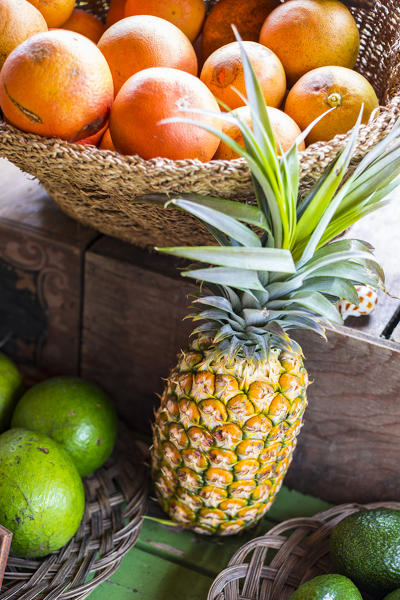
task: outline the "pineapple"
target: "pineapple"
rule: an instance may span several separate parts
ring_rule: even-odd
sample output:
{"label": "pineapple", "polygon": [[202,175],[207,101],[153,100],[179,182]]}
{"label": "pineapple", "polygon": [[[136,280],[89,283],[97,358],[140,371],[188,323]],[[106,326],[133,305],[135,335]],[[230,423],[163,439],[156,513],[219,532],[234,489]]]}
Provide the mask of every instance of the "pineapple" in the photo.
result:
{"label": "pineapple", "polygon": [[153,449],[153,472],[157,494],[164,509],[174,521],[186,526],[191,526],[199,533],[227,535],[236,533],[264,515],[271,505],[290,463],[306,405],[307,374],[300,353],[295,355],[276,348],[271,349],[268,358],[260,360],[238,356],[233,360],[226,356],[218,356],[211,338],[197,337],[187,352],[181,354],[177,367],[171,373],[157,413]]}
{"label": "pineapple", "polygon": [[281,485],[292,458],[307,402],[308,377],[300,347],[287,333],[292,330],[304,329],[325,336],[324,324],[343,323],[336,304],[340,297],[356,305],[358,299],[355,284],[383,287],[383,274],[368,243],[359,240],[337,239],[338,235],[362,216],[380,207],[388,194],[399,183],[394,180],[400,170],[400,134],[398,126],[365,157],[349,176],[348,169],[360,126],[360,116],[345,147],[306,196],[299,200],[299,161],[296,145],[279,158],[259,85],[245,53],[242,49],[248,100],[252,115],[253,132],[236,116],[227,112],[222,118],[238,123],[245,141],[245,150],[223,134],[214,132],[247,160],[252,174],[256,204],[251,206],[231,201],[193,194],[173,199],[169,203],[200,219],[214,236],[220,246],[165,248],[161,251],[194,261],[182,274],[204,284],[189,316],[197,323],[189,348],[180,354],[177,364],[168,377],[155,418],[151,456],[155,490],[161,505],[174,521],[199,533],[223,535],[235,534],[256,523],[269,509]]}

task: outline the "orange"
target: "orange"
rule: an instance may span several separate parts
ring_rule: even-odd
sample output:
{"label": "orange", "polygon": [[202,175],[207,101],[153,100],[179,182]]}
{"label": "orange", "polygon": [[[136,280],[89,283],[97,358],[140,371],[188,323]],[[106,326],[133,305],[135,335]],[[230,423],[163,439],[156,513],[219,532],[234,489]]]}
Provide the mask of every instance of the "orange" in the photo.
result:
{"label": "orange", "polygon": [[120,20],[107,30],[99,41],[98,46],[108,62],[114,81],[115,95],[127,79],[137,72],[150,67],[169,67],[183,70],[195,75],[197,74],[197,58],[193,47],[187,37],[173,24],[157,17],[145,15],[140,15]]}
{"label": "orange", "polygon": [[[272,128],[277,144],[279,154],[281,154],[279,144],[285,153],[292,146],[296,139],[302,132],[294,120],[282,111],[272,107],[267,107],[268,113]],[[240,156],[225,143],[221,141],[214,158],[216,159],[229,160],[234,159]],[[233,139],[244,148],[244,142],[239,127],[234,124],[224,123],[223,128],[223,132]],[[243,106],[231,111],[235,114],[248,125],[251,127],[252,123],[250,110],[248,106]],[[298,144],[298,150],[305,150],[304,140]]]}
{"label": "orange", "polygon": [[26,0],[0,0],[0,70],[9,54],[21,43],[33,35],[37,33],[48,31],[47,25],[41,13]]}
{"label": "orange", "polygon": [[125,9],[125,16],[141,15],[145,14],[159,17],[169,21],[183,31],[190,41],[194,41],[200,32],[206,11],[204,0],[146,0],[146,3],[141,0],[126,0]]}
{"label": "orange", "polygon": [[105,31],[105,27],[99,18],[81,9],[74,9],[69,19],[63,24],[62,28],[76,32],[81,34],[97,44],[100,38]]}
{"label": "orange", "polygon": [[100,144],[99,147],[100,149],[105,150],[116,151],[115,147],[112,141],[110,130],[111,129],[107,128],[104,134]]}
{"label": "orange", "polygon": [[[215,51],[206,61],[203,66],[200,77],[217,99],[223,101],[231,110],[245,104],[233,87],[237,89],[242,95],[246,96],[244,73],[242,63],[239,42],[233,42]],[[259,80],[266,104],[277,108],[281,103],[286,89],[286,79],[283,67],[276,55],[269,49],[256,42],[246,41],[243,43],[249,59]]]}
{"label": "orange", "polygon": [[234,24],[237,28],[243,40],[252,41],[258,41],[260,31],[264,21],[268,15],[275,7],[279,5],[279,0],[231,0],[220,0],[213,7],[206,18],[203,28],[202,35],[202,58],[204,60],[217,49],[236,40],[231,25]]}
{"label": "orange", "polygon": [[106,122],[102,128],[90,136],[86,138],[80,140],[76,142],[77,144],[82,145],[87,145],[98,146],[99,143],[108,128],[108,121],[106,121]]}
{"label": "orange", "polygon": [[291,89],[285,102],[285,112],[293,118],[303,131],[315,118],[335,106],[337,108],[324,117],[314,127],[307,138],[307,143],[330,140],[337,134],[345,133],[354,126],[362,105],[364,104],[363,123],[368,121],[372,113],[379,105],[378,99],[370,83],[361,74],[346,68],[337,66],[319,67],[305,74]]}
{"label": "orange", "polygon": [[261,30],[259,41],[276,53],[284,66],[289,83],[293,84],[305,73],[320,66],[335,65],[351,68],[355,65],[359,49],[359,34],[355,21],[347,7],[337,0],[291,0],[279,6],[267,17]]}
{"label": "orange", "polygon": [[201,44],[202,34],[200,34],[193,43],[193,47],[195,51],[199,66],[201,63],[202,65],[201,48]]}
{"label": "orange", "polygon": [[109,27],[118,21],[124,18],[125,14],[124,12],[126,0],[111,0],[108,11],[106,17],[106,26]]}
{"label": "orange", "polygon": [[0,74],[0,105],[6,119],[13,125],[24,131],[46,136],[57,136],[70,141],[76,141],[89,137],[100,129],[107,120],[113,99],[113,86],[111,73],[104,57],[92,42],[79,34],[59,29],[35,35],[18,46],[7,59]]}
{"label": "orange", "polygon": [[110,128],[112,139],[117,150],[124,154],[137,154],[146,159],[163,157],[175,160],[196,158],[202,161],[210,160],[218,147],[219,138],[197,126],[184,123],[160,123],[161,120],[169,118],[189,118],[220,129],[220,120],[216,117],[205,116],[200,114],[183,112],[182,109],[199,109],[219,112],[218,106],[210,91],[199,79],[188,73],[175,69],[158,67],[147,69],[135,74],[124,84],[116,98],[111,111]]}
{"label": "orange", "polygon": [[75,4],[75,0],[27,0],[41,12],[46,21],[49,28],[55,28],[64,24],[72,13]]}

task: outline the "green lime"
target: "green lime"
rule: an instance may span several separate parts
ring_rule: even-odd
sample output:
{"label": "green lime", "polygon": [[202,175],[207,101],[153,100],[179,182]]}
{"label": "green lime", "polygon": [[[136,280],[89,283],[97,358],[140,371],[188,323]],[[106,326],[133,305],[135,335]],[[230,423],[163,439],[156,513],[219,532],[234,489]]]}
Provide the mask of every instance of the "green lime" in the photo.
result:
{"label": "green lime", "polygon": [[388,509],[375,509],[373,510],[364,510],[351,514],[336,525],[332,531],[330,543],[330,551],[333,562],[339,571],[349,577],[363,590],[381,598],[386,594],[400,587],[400,511]]}
{"label": "green lime", "polygon": [[12,427],[24,427],[47,434],[63,446],[73,460],[81,476],[87,476],[98,468],[109,458],[114,446],[116,435],[116,417],[114,409],[107,396],[100,388],[93,384],[76,377],[56,377],[40,383],[28,390],[18,402],[12,418]]}
{"label": "green lime", "polygon": [[59,549],[67,543],[77,531],[84,513],[85,499],[82,481],[73,462],[60,445],[45,435],[24,429],[11,429],[0,435],[0,523],[13,533],[11,555],[27,558],[44,556]]}
{"label": "green lime", "polygon": [[13,409],[19,398],[22,392],[23,381],[22,376],[15,364],[1,352],[0,355],[0,433],[8,428],[10,424]]}
{"label": "green lime", "polygon": [[390,593],[389,595],[385,596],[384,600],[400,600],[400,589],[397,589]]}
{"label": "green lime", "polygon": [[315,577],[302,585],[290,596],[290,600],[362,600],[361,594],[351,580],[344,576],[336,574],[327,574]]}

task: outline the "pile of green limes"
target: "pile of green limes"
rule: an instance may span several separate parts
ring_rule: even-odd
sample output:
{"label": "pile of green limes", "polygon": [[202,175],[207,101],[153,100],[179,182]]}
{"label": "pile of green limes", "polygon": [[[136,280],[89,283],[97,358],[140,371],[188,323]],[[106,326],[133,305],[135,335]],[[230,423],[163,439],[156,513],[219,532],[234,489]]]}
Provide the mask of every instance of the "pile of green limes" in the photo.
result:
{"label": "pile of green limes", "polygon": [[0,352],[0,523],[13,533],[11,555],[28,558],[44,556],[61,548],[73,537],[79,527],[84,513],[85,501],[84,489],[81,477],[91,474],[109,458],[114,446],[116,435],[116,417],[114,409],[107,395],[96,385],[75,377],[57,377],[41,382],[23,393],[23,378],[15,364]]}

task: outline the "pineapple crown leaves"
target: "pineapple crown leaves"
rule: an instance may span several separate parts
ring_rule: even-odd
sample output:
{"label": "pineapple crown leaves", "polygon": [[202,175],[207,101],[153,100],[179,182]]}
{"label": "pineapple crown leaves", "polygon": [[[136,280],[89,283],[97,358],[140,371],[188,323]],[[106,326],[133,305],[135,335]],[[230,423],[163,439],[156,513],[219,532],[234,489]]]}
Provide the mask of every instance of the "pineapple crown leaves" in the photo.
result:
{"label": "pineapple crown leaves", "polygon": [[[299,347],[286,333],[293,329],[307,329],[324,336],[324,324],[343,323],[336,306],[337,299],[344,298],[354,304],[359,304],[355,284],[365,284],[383,288],[384,276],[381,268],[374,258],[373,249],[368,243],[353,239],[335,239],[357,220],[384,205],[388,195],[400,182],[400,122],[396,123],[390,133],[365,156],[351,174],[346,177],[357,140],[362,116],[361,112],[346,144],[305,197],[299,201],[300,164],[296,142],[290,149],[279,156],[262,92],[239,36],[235,31],[240,46],[245,77],[247,97],[252,119],[252,129],[234,113],[222,113],[219,118],[237,124],[245,142],[244,149],[228,136],[208,125],[184,117],[173,120],[194,124],[212,132],[247,160],[253,182],[256,206],[213,197],[191,194],[174,198],[167,203],[186,212],[202,221],[219,245],[213,246],[160,248],[159,251],[195,261],[182,275],[206,284],[211,293],[197,298],[193,303],[194,312],[190,316],[195,322],[203,321],[192,333],[212,339],[217,354],[265,359],[272,347],[299,352]],[[301,136],[306,138],[309,128]]]}

